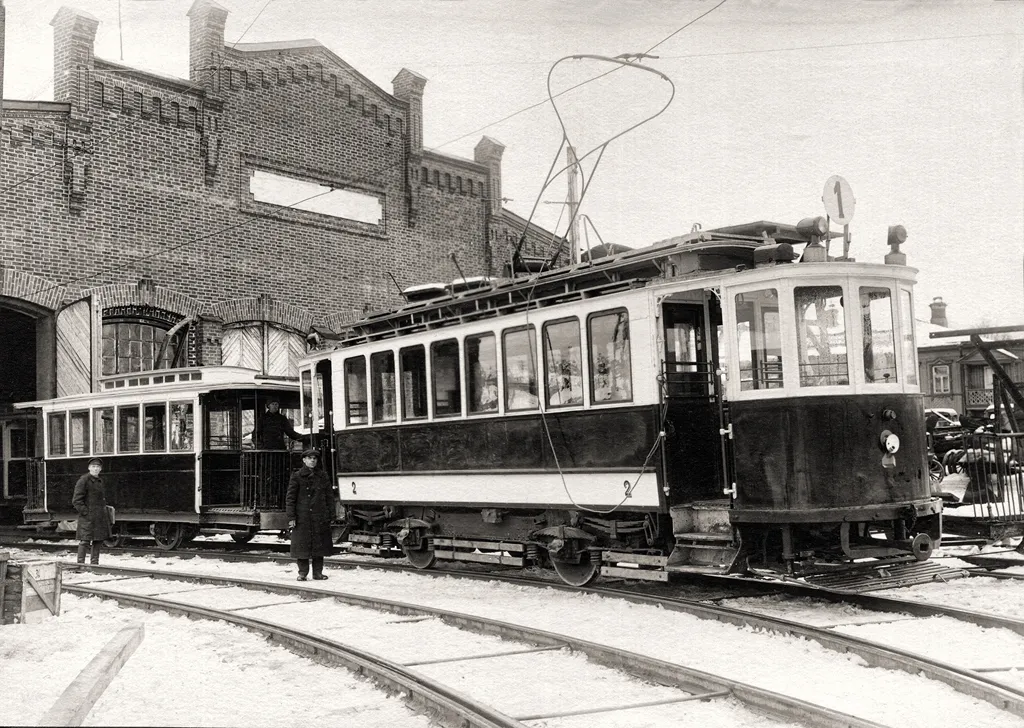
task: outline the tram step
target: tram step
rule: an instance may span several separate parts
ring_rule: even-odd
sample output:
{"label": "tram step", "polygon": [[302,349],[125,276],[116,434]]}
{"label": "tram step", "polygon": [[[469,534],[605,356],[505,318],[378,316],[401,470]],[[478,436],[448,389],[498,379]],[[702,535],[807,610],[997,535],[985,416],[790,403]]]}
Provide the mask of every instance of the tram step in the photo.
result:
{"label": "tram step", "polygon": [[614,551],[603,551],[601,556],[602,564],[600,572],[602,576],[667,582],[668,578],[665,568],[668,561],[668,556]]}
{"label": "tram step", "polygon": [[733,538],[732,533],[718,532],[690,532],[688,533],[678,533],[674,534],[677,542],[684,541],[706,542],[727,543],[732,542]]}

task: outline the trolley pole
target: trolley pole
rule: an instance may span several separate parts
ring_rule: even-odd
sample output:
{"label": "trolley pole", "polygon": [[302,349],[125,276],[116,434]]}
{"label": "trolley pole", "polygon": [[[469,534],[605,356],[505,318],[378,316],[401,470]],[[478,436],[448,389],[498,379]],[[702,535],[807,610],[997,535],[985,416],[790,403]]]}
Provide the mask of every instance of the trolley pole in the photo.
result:
{"label": "trolley pole", "polygon": [[574,265],[579,262],[579,226],[578,215],[579,201],[577,188],[579,172],[579,165],[574,148],[570,144],[567,148],[568,180],[568,200],[569,222],[567,236],[570,247],[570,264]]}

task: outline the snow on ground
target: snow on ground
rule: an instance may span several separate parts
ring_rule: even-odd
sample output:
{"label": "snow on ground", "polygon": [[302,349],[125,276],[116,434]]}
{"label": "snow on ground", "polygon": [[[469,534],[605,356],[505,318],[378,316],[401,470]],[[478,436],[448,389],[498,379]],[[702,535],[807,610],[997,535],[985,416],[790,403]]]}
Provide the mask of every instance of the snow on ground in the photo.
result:
{"label": "snow on ground", "polygon": [[[729,606],[771,616],[834,629],[839,632],[889,645],[954,664],[971,668],[1024,666],[1024,637],[1009,630],[984,628],[947,617],[918,618],[908,614],[874,612],[851,605],[826,603],[809,597],[791,597],[778,595],[770,597],[729,600]],[[971,586],[967,580],[961,580],[947,586],[944,593]],[[888,594],[910,599],[907,588]],[[978,598],[978,603],[987,605],[988,601]]]}
{"label": "snow on ground", "polygon": [[131,669],[122,669],[90,713],[84,725],[114,725],[306,726],[311,722],[338,725],[428,727],[431,721],[410,711],[400,699],[390,697],[343,669],[322,665],[296,655],[238,627],[117,606],[113,601],[63,594],[61,617],[32,625],[6,625],[0,628],[0,685],[4,685],[4,696],[0,703],[0,725],[34,725],[87,664],[121,628],[143,621],[145,638],[130,659]]}
{"label": "snow on ground", "polygon": [[[399,574],[363,569],[330,570],[331,581],[316,584],[320,588],[362,594],[454,610],[574,635],[730,677],[889,725],[914,726],[960,725],[977,727],[1024,725],[1022,721],[981,701],[959,694],[943,684],[904,672],[867,668],[859,657],[833,653],[808,640],[764,634],[653,607],[580,593],[554,591],[525,586],[432,577],[409,573]],[[173,570],[245,578],[294,581],[294,566],[278,564],[234,564],[222,561],[167,558],[138,558],[104,555],[103,563],[128,566],[142,563]],[[603,725],[590,720],[587,725]]]}

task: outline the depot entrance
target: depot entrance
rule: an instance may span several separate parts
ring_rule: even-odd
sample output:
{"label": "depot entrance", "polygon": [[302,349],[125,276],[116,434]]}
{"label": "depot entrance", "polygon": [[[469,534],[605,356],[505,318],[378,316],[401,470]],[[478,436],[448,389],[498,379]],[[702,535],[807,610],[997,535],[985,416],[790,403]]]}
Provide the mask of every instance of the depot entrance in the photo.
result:
{"label": "depot entrance", "polygon": [[0,453],[3,459],[0,474],[0,523],[20,523],[30,480],[35,476],[35,464],[37,456],[37,422],[35,418],[14,410],[14,404],[55,395],[54,358],[54,312],[17,299],[0,297]]}

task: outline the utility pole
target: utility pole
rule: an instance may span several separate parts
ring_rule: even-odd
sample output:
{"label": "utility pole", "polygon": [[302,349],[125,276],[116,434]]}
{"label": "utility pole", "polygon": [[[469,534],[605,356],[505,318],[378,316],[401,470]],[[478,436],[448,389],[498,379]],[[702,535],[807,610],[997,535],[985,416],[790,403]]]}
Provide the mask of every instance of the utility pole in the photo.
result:
{"label": "utility pole", "polygon": [[570,144],[567,148],[568,180],[568,198],[569,224],[567,236],[570,247],[570,264],[573,265],[579,262],[579,227],[578,212],[579,202],[577,186],[578,187],[579,165],[574,148]]}

